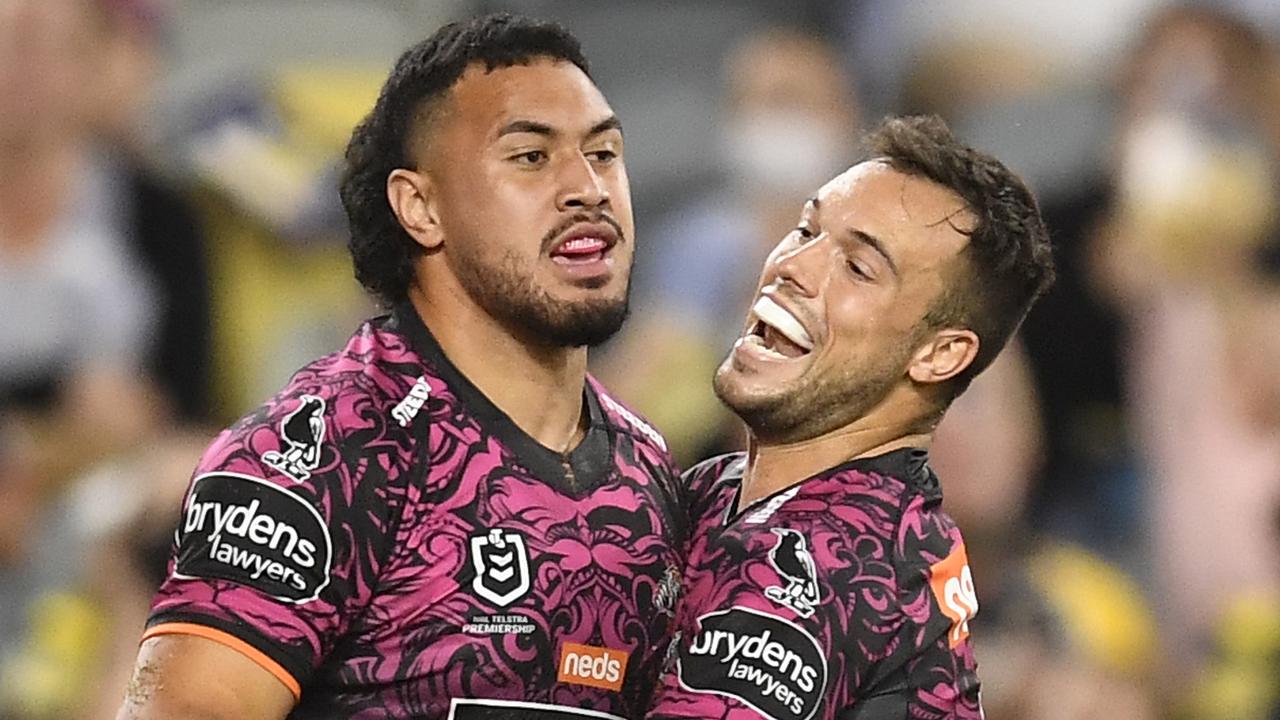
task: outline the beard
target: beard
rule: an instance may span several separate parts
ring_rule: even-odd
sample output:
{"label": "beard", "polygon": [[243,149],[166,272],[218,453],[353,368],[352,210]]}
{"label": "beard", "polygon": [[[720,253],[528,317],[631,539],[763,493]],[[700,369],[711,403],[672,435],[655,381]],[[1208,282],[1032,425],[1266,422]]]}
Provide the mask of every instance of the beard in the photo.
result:
{"label": "beard", "polygon": [[457,258],[451,264],[454,273],[465,290],[478,305],[515,334],[558,347],[595,347],[616,334],[628,316],[630,285],[628,276],[620,296],[570,301],[556,299],[535,283],[532,272],[514,252],[507,252],[496,262],[482,261],[468,254]]}
{"label": "beard", "polygon": [[757,438],[771,443],[782,444],[804,441],[824,435],[851,424],[879,405],[901,380],[912,351],[911,343],[905,343],[894,352],[880,354],[881,360],[873,365],[823,373],[811,370],[798,380],[781,387],[772,388],[766,393],[746,393],[734,382],[731,358],[723,364],[714,378],[713,387],[718,398],[746,424]]}

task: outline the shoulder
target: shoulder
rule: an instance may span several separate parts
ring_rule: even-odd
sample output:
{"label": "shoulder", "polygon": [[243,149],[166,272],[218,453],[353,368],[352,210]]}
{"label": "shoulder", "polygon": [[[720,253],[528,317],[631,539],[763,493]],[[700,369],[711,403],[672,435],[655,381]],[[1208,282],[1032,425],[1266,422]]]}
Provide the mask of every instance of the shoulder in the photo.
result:
{"label": "shoulder", "polygon": [[684,496],[692,527],[705,530],[704,523],[708,522],[718,526],[726,515],[740,488],[742,473],[746,460],[745,453],[731,453],[713,457],[696,464],[681,476],[681,490]]}
{"label": "shoulder", "polygon": [[670,458],[670,451],[665,437],[638,413],[616,398],[594,377],[588,376],[587,383],[600,402],[601,410],[612,427],[633,437],[637,444],[649,447],[665,458]]}
{"label": "shoulder", "polygon": [[413,444],[416,438],[409,428],[396,420],[396,407],[412,396],[421,366],[401,335],[384,330],[376,319],[363,324],[341,350],[320,358],[299,369],[279,392],[235,421],[212,442],[200,464],[201,471],[227,470],[261,474],[286,483],[306,483],[312,476],[337,469],[339,465],[354,465],[355,456]]}
{"label": "shoulder", "polygon": [[917,624],[928,629],[924,637],[929,638],[947,634],[949,647],[954,649],[969,636],[968,622],[978,611],[978,599],[963,537],[956,523],[941,510],[939,499],[927,494],[914,494],[905,505],[895,545],[895,558],[900,577],[899,588],[904,609],[909,617]]}
{"label": "shoulder", "polygon": [[[286,603],[304,604],[316,599],[322,591],[335,592],[330,583],[348,538],[366,548],[363,556],[383,558],[391,540],[386,539],[406,504],[411,479],[418,470],[417,434],[392,420],[394,402],[412,387],[413,377],[386,361],[395,357],[394,339],[380,336],[373,323],[365,323],[343,350],[319,359],[300,369],[284,388],[215,437],[198,463],[185,498],[178,535],[177,577],[226,580],[245,585]],[[347,589],[348,578],[333,581]]]}
{"label": "shoulder", "polygon": [[958,526],[950,516],[943,512],[939,499],[924,493],[909,493],[904,499],[898,524],[896,542],[900,560],[909,565],[932,566],[951,556],[964,553],[964,541]]}
{"label": "shoulder", "polygon": [[682,484],[692,492],[701,494],[728,485],[736,486],[741,479],[746,460],[746,453],[734,452],[711,457],[696,464],[682,474]]}

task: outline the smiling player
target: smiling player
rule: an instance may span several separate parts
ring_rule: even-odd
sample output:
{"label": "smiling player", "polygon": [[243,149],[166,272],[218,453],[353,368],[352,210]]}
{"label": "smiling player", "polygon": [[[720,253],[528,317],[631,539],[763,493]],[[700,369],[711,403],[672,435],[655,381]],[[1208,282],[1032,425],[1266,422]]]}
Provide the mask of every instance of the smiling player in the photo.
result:
{"label": "smiling player", "polygon": [[171,571],[156,598],[121,719],[397,718],[473,720],[635,717],[650,700],[662,654],[669,643],[683,540],[673,467],[661,437],[586,376],[586,349],[615,333],[625,317],[634,235],[620,123],[589,76],[578,42],[559,26],[493,15],[443,29],[399,58],[372,112],[351,137],[342,187],[357,278],[392,311],[361,326],[346,347],[301,369],[281,392],[218,436],[199,463],[183,509]]}
{"label": "smiling player", "polygon": [[952,400],[993,360],[1053,276],[1050,244],[1033,198],[1022,182],[997,161],[958,143],[939,119],[890,119],[869,137],[874,156],[831,181],[804,205],[798,227],[783,239],[768,259],[741,338],[715,376],[716,393],[749,426],[749,451],[707,461],[688,472],[695,522],[675,654],[649,718],[904,720],[908,718],[978,718],[981,714],[968,622],[978,607],[960,533],[941,509],[940,483],[926,463],[931,434]]}

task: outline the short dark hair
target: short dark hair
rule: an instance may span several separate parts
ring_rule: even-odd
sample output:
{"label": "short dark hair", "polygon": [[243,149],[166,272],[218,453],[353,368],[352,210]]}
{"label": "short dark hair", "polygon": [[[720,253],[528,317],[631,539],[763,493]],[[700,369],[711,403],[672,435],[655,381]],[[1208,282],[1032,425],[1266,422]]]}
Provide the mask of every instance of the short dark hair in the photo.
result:
{"label": "short dark hair", "polygon": [[999,161],[960,142],[937,116],[888,117],[867,137],[867,145],[873,156],[887,160],[897,171],[924,177],[950,190],[963,199],[976,222],[972,227],[961,229],[970,238],[961,256],[964,262],[926,316],[927,328],[954,326],[969,328],[979,336],[979,350],[972,364],[952,381],[949,401],[965,389],[999,354],[1035,302],[1054,282],[1055,272],[1049,236],[1034,196],[1022,180]]}
{"label": "short dark hair", "polygon": [[347,147],[339,192],[348,220],[355,277],[367,291],[388,307],[405,299],[413,279],[413,261],[423,251],[402,228],[389,203],[386,192],[387,177],[394,169],[414,166],[409,156],[410,136],[421,131],[435,106],[473,63],[483,63],[487,71],[524,64],[541,57],[570,62],[589,75],[589,66],[577,38],[558,24],[503,14],[485,16],[443,26],[428,38],[401,54],[383,87],[373,109],[354,130]]}

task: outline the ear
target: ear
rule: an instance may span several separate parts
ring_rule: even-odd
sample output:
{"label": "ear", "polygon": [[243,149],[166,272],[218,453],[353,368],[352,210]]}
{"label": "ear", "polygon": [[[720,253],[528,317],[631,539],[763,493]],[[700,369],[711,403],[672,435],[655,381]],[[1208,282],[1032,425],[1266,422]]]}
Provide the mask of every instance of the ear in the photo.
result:
{"label": "ear", "polygon": [[389,173],[386,186],[388,201],[400,224],[415,242],[428,251],[435,250],[443,244],[444,239],[439,217],[435,185],[427,174],[400,168]]}
{"label": "ear", "polygon": [[979,337],[970,329],[944,329],[937,332],[923,345],[917,350],[908,369],[908,373],[913,381],[924,384],[934,384],[949,380],[962,372],[971,365],[976,357],[979,347]]}

